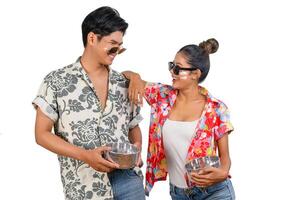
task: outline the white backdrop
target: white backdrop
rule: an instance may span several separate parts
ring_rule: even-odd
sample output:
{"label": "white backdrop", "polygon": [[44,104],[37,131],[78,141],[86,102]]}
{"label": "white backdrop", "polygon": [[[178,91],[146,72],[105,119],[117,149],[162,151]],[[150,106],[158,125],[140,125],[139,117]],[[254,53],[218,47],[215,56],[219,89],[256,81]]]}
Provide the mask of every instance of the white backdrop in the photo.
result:
{"label": "white backdrop", "polygon": [[[44,76],[50,71],[74,62],[83,51],[80,24],[87,14],[98,7],[108,5],[117,9],[130,25],[124,40],[124,46],[129,50],[116,59],[112,67],[119,71],[129,69],[140,73],[145,80],[167,83],[171,81],[167,67],[167,62],[173,59],[176,51],[184,45],[193,43],[197,44],[203,40],[214,37],[219,41],[220,47],[217,53],[211,56],[211,70],[207,79],[203,84],[214,95],[225,102],[230,109],[235,131],[230,136],[230,149],[232,160],[232,180],[238,200],[270,199],[301,199],[299,192],[301,175],[300,170],[300,107],[301,97],[299,88],[301,84],[299,76],[301,35],[300,26],[301,13],[297,1],[231,1],[166,1],[117,1],[58,1],[12,0],[0,3],[0,20],[1,24],[0,39],[1,62],[0,67],[0,89],[1,93],[0,104],[0,200],[32,199],[57,200],[63,199],[62,185],[60,180],[57,156],[35,144],[34,133],[35,110],[30,105]],[[161,182],[156,184],[149,199],[154,200],[169,199],[168,182]],[[145,105],[142,111],[145,119],[141,124],[144,145],[143,156],[145,162],[149,119],[149,107]]]}

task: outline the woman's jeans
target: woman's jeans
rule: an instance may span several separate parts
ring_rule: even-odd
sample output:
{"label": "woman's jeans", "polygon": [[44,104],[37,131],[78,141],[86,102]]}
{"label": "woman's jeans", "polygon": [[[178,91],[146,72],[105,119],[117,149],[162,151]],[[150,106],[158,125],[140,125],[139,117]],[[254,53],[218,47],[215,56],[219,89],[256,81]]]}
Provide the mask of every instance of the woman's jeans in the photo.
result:
{"label": "woman's jeans", "polygon": [[113,190],[113,194],[114,200],[145,200],[145,195],[142,178],[133,170],[131,169],[121,170],[117,169],[119,170],[115,170],[110,173],[108,173],[109,179]]}
{"label": "woman's jeans", "polygon": [[235,195],[233,187],[231,182],[228,178],[227,180],[221,182],[205,188],[196,187],[188,188],[179,188],[171,184],[170,185],[170,194],[172,198],[172,200],[233,200],[235,199]]}

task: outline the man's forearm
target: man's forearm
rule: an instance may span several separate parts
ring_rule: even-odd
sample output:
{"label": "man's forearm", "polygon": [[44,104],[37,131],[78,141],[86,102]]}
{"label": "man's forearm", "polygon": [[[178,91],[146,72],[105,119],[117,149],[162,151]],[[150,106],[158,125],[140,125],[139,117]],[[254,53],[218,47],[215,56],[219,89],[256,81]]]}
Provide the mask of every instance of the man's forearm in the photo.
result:
{"label": "man's forearm", "polygon": [[140,151],[142,147],[142,136],[141,131],[139,126],[138,125],[136,126],[132,129],[129,132],[129,140],[131,143],[136,145],[139,149]]}
{"label": "man's forearm", "polygon": [[41,146],[59,155],[69,157],[80,160],[84,161],[84,155],[85,149],[75,146],[65,141],[61,138],[57,136],[50,132],[45,132],[41,134],[38,134],[38,136],[36,136],[36,142]]}

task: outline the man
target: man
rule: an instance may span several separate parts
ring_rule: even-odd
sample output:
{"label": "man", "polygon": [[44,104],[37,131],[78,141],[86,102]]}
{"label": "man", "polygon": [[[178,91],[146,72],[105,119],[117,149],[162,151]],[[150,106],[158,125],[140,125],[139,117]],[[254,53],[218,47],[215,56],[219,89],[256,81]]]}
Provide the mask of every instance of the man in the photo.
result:
{"label": "man", "polygon": [[[85,49],[82,55],[75,63],[52,72],[46,76],[33,103],[37,110],[35,130],[36,143],[57,154],[61,170],[61,177],[66,199],[70,200],[89,199],[95,200],[114,199],[145,199],[142,181],[138,170],[119,170],[117,164],[104,159],[103,155],[110,148],[105,146],[111,142],[131,142],[141,149],[142,138],[138,124],[142,119],[140,113],[140,108],[132,105],[127,97],[128,80],[124,76],[110,68],[115,56],[125,50],[121,47],[128,24],[122,19],[117,11],[109,7],[101,7],[90,13],[84,20],[82,24],[82,36]],[[55,135],[51,133],[53,126]]]}

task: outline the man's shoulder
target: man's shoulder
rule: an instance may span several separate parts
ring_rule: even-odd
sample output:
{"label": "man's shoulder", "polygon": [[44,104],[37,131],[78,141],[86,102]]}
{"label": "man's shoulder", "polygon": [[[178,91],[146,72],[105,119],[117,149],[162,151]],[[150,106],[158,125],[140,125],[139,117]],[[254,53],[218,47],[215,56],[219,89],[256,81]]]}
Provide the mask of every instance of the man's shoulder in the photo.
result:
{"label": "man's shoulder", "polygon": [[111,69],[111,78],[117,81],[126,81],[129,79],[126,79],[124,75],[120,72],[117,71],[113,69]]}
{"label": "man's shoulder", "polygon": [[75,64],[74,63],[63,67],[53,70],[50,72],[45,76],[44,81],[49,82],[55,82],[60,80],[61,81],[65,80],[66,78],[64,77],[74,76],[77,72]]}
{"label": "man's shoulder", "polygon": [[72,63],[74,64],[70,64],[56,69],[49,73],[73,73],[76,69],[76,63]]}
{"label": "man's shoulder", "polygon": [[114,84],[119,84],[117,85],[123,88],[128,88],[129,82],[128,78],[127,80],[126,78],[123,74],[115,70],[111,69],[110,78],[111,82]]}

